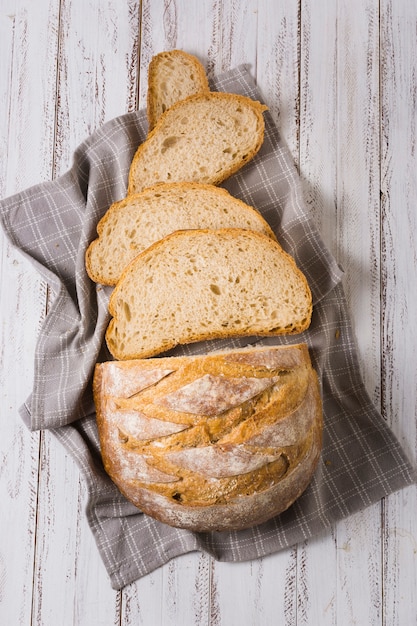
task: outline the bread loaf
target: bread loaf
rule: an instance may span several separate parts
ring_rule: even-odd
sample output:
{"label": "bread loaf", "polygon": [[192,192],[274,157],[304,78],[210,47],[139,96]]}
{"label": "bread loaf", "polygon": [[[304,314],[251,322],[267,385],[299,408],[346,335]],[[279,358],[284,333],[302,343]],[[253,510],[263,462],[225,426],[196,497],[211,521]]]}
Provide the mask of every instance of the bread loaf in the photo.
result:
{"label": "bread loaf", "polygon": [[258,152],[264,137],[264,124],[263,113],[267,107],[247,97],[234,94],[208,92],[191,96],[172,105],[159,119],[156,125],[136,151],[129,172],[128,194],[137,193],[159,182],[198,182],[218,184],[242,167],[246,163]]}
{"label": "bread loaf", "polygon": [[277,335],[301,332],[310,325],[312,310],[312,298],[306,279],[293,260],[273,239],[254,231],[230,228],[217,230],[203,229],[176,232],[155,243],[134,259],[124,271],[110,298],[109,311],[113,317],[106,332],[106,341],[111,354],[118,359],[143,358],[156,355],[179,344],[224,337],[256,335]]}
{"label": "bread loaf", "polygon": [[275,239],[273,231],[257,211],[229,194],[226,190],[214,186],[197,183],[167,183],[152,187],[139,194],[133,194],[111,206],[97,226],[98,238],[91,243],[86,252],[86,269],[91,279],[102,284],[115,285],[124,269],[138,254],[157,241],[176,230],[185,229],[239,227],[258,231]]}
{"label": "bread loaf", "polygon": [[149,64],[148,75],[147,110],[149,129],[152,130],[160,116],[176,102],[184,99],[189,96],[202,92],[209,92],[208,81],[204,67],[196,57],[181,50],[171,50],[162,52],[154,56]]}
{"label": "bread loaf", "polygon": [[242,529],[263,522],[287,509],[308,486],[318,463],[322,442],[322,413],[318,379],[312,367],[306,344],[225,351],[196,357],[177,357],[102,363],[96,366],[94,378],[94,395],[97,411],[97,420],[102,456],[106,471],[125,496],[144,512],[169,525],[199,531]]}

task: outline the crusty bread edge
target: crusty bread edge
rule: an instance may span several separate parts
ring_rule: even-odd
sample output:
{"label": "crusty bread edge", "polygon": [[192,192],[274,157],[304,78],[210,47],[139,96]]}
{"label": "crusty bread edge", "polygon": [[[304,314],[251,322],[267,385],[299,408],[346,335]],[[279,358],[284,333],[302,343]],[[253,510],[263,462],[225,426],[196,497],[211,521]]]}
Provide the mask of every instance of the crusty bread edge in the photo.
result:
{"label": "crusty bread edge", "polygon": [[[179,108],[186,106],[191,102],[209,98],[236,100],[246,106],[250,105],[256,113],[260,124],[260,131],[258,135],[257,141],[253,149],[249,150],[245,158],[233,164],[217,177],[209,182],[214,185],[218,185],[239,170],[255,156],[262,145],[264,138],[265,123],[262,113],[269,109],[267,106],[246,96],[236,94],[221,92],[208,92],[190,96],[174,104],[166,111],[161,115],[156,124],[143,143],[140,144],[132,160],[128,176],[128,187],[127,194],[136,193],[134,181],[136,167],[146,146],[148,141],[157,133],[158,133],[168,117]],[[149,187],[154,185],[156,183],[152,183]]]}

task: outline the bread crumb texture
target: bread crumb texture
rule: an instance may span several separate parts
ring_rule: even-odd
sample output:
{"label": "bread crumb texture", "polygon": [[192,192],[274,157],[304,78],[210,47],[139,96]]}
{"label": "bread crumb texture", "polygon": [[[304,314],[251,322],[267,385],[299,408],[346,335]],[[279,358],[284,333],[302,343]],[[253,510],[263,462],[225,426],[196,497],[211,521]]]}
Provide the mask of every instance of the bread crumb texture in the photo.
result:
{"label": "bread crumb texture", "polygon": [[268,107],[247,97],[233,94],[209,92],[191,96],[172,105],[159,119],[156,125],[147,138],[139,147],[132,161],[129,173],[128,193],[136,193],[159,182],[179,182],[190,181],[217,184],[224,180],[239,169],[257,153],[264,139],[264,124],[263,113]]}

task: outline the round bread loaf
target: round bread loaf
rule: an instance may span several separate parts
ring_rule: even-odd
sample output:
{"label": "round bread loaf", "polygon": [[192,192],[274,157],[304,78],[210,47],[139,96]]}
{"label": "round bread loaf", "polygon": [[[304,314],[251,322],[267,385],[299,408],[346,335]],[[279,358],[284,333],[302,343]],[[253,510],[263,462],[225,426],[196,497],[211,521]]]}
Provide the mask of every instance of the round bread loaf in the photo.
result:
{"label": "round bread loaf", "polygon": [[284,511],[301,495],[311,481],[321,453],[323,420],[319,384],[305,344],[232,350],[191,357],[172,357],[103,363],[95,366],[94,393],[101,450],[105,469],[122,493],[142,511],[167,524],[196,531],[238,530],[262,523]]}

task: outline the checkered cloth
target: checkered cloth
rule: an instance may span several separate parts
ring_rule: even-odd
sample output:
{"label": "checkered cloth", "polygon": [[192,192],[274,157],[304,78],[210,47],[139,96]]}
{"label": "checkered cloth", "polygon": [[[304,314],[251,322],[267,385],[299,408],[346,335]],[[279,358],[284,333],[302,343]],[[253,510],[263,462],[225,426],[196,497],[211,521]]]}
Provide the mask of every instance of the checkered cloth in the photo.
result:
{"label": "checkered cloth", "polygon": [[[28,257],[47,282],[54,295],[50,309],[42,327],[36,349],[33,391],[20,412],[29,429],[50,429],[79,465],[87,490],[86,514],[113,586],[117,589],[152,571],[177,555],[196,550],[205,551],[220,561],[244,561],[272,553],[318,534],[340,519],[415,481],[414,471],[389,428],[372,404],[362,382],[341,280],[343,273],[327,250],[314,225],[303,200],[298,175],[287,148],[267,111],[265,142],[255,159],[227,181],[225,186],[231,193],[257,208],[272,226],[281,244],[296,260],[308,279],[313,294],[314,312],[310,329],[295,338],[205,342],[174,350],[171,354],[192,353],[253,343],[270,344],[307,342],[313,362],[321,381],[325,421],[323,450],[320,464],[310,486],[289,510],[272,520],[254,528],[237,532],[194,533],[169,527],[143,514],[123,497],[104,472],[100,456],[91,385],[93,369],[96,361],[110,359],[102,339],[108,322],[107,304],[111,289],[95,285],[87,277],[84,266],[84,256],[87,245],[96,237],[96,224],[111,203],[125,197],[128,171],[134,152],[147,133],[146,115],[143,111],[124,115],[105,124],[77,149],[71,170],[57,180],[38,185],[1,202],[1,220],[9,240]],[[248,69],[240,67],[214,79],[213,89],[243,94],[261,100]]]}

